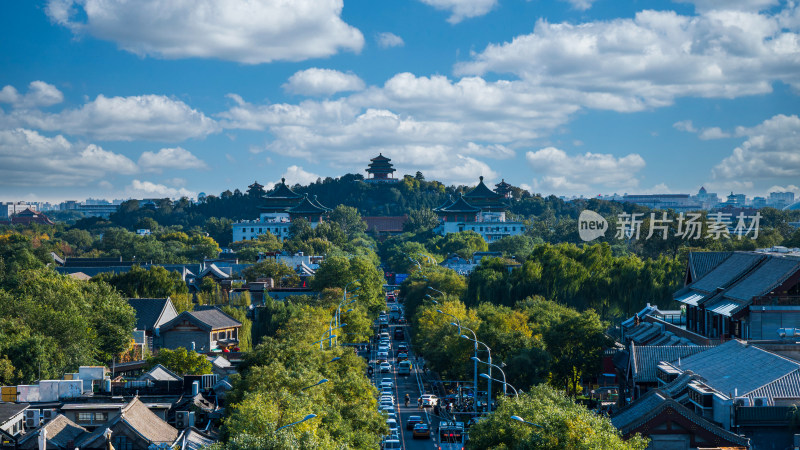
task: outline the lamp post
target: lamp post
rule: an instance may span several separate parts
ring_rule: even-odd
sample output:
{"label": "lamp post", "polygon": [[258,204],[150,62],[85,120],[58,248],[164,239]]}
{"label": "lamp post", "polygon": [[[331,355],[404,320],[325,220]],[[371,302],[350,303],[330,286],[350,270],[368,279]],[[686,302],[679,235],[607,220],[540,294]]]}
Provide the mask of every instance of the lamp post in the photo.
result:
{"label": "lamp post", "polygon": [[[476,363],[480,362],[479,363],[487,364],[498,369],[500,371],[503,376],[503,383],[504,387],[503,396],[507,395],[506,392],[506,385],[508,384],[506,381],[506,376],[504,372],[500,366],[490,363],[485,362],[480,360],[476,357],[474,357],[470,359],[473,359]],[[516,388],[515,391],[516,393]]]}
{"label": "lamp post", "polygon": [[[487,360],[489,364],[488,373],[489,376],[487,390],[487,412],[491,412],[491,397],[492,393],[491,391],[492,373],[491,371],[493,364],[491,364],[491,349],[486,344],[482,342],[462,334],[461,338],[473,341],[477,344],[481,344],[486,348],[488,355]],[[472,335],[475,336],[475,332],[465,327],[460,327],[470,331],[474,334]],[[475,398],[477,402],[477,389],[475,394]],[[475,364],[477,368],[477,360]]]}
{"label": "lamp post", "polygon": [[298,421],[282,426],[276,429],[276,432],[288,427],[292,427],[293,426],[301,423],[314,418],[318,416],[317,415],[312,413],[313,414],[309,414],[302,419]]}
{"label": "lamp post", "polygon": [[322,379],[316,383],[312,385],[301,388],[298,392],[298,393],[311,388],[328,382],[330,380],[326,379]]}
{"label": "lamp post", "polygon": [[543,429],[544,427],[538,424],[533,423],[525,420],[519,416],[513,414],[510,418],[513,420],[518,421],[537,428]]}
{"label": "lamp post", "polygon": [[490,379],[504,384],[504,396],[505,394],[506,386],[510,386],[514,392],[516,398],[517,396],[518,398],[518,391],[513,387],[515,386],[511,385],[504,380],[500,380],[492,378],[491,378],[486,374],[482,374],[479,376],[486,379]]}

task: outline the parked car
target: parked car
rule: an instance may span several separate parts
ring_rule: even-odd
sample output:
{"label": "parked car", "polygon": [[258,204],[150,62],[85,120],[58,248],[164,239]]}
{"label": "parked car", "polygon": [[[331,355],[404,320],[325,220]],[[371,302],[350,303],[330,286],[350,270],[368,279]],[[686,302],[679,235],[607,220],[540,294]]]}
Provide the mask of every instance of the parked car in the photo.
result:
{"label": "parked car", "polygon": [[383,450],[391,450],[402,449],[402,445],[399,439],[388,439],[383,442],[382,447]]}
{"label": "parked car", "polygon": [[428,425],[424,423],[419,423],[414,426],[413,431],[413,438],[415,439],[419,438],[423,438],[430,439],[430,430]]}

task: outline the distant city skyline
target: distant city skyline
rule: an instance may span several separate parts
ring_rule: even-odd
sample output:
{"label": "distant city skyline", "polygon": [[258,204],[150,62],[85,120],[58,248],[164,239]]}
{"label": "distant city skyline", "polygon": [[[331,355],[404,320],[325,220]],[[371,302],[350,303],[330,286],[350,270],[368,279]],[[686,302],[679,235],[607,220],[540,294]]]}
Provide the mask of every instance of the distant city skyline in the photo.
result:
{"label": "distant city skyline", "polygon": [[217,1],[176,2],[164,0],[41,0],[6,4],[0,26],[0,201],[59,201],[92,198],[192,197],[245,188],[255,180],[269,187],[284,177],[292,184],[365,171],[370,158],[382,153],[391,158],[400,175],[421,172],[429,179],[474,186],[481,175],[493,184],[503,180],[532,192],[560,196],[675,193],[695,194],[701,186],[724,197],[731,192],[754,197],[787,190],[800,196],[800,119],[797,106],[800,80],[800,5],[786,0],[653,0],[648,2],[599,0],[522,1],[498,0],[413,0],[406,2],[377,2],[365,0]]}

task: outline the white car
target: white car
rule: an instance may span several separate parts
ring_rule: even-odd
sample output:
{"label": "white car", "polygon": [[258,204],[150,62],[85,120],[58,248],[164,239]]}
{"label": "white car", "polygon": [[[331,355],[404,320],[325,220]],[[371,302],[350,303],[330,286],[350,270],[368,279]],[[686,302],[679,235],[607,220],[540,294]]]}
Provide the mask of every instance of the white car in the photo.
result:
{"label": "white car", "polygon": [[428,406],[432,407],[437,405],[438,403],[438,399],[435,395],[431,394],[423,394],[421,397],[423,407]]}
{"label": "white car", "polygon": [[380,372],[383,373],[391,373],[392,369],[392,365],[391,364],[387,362],[384,362],[380,364]]}
{"label": "white car", "polygon": [[380,362],[382,360],[384,361],[388,360],[389,355],[387,351],[379,351],[377,354],[377,358]]}
{"label": "white car", "polygon": [[397,439],[388,439],[384,441],[382,448],[384,450],[390,450],[401,449],[402,447],[401,442]]}
{"label": "white car", "polygon": [[394,386],[393,385],[393,379],[390,377],[383,377],[381,380],[381,385],[383,385],[385,383],[390,387]]}
{"label": "white car", "polygon": [[385,382],[381,382],[380,387],[381,389],[386,388],[391,389],[392,387],[390,381],[389,383]]}
{"label": "white car", "polygon": [[383,404],[385,403],[388,404],[394,405],[394,399],[390,396],[382,396],[380,399],[380,403]]}
{"label": "white car", "polygon": [[398,425],[396,420],[392,419],[387,419],[386,422],[390,430],[390,432],[397,432],[398,428]]}

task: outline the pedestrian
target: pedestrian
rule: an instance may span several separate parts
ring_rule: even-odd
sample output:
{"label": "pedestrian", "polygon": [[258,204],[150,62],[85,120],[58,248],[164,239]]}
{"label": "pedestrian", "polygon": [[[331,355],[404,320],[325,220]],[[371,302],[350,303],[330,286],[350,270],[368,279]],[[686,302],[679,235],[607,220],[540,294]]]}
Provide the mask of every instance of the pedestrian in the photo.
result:
{"label": "pedestrian", "polygon": [[421,397],[419,398],[418,399],[418,409],[422,410],[423,408],[423,402]]}
{"label": "pedestrian", "polygon": [[410,398],[408,393],[406,393],[405,396],[405,407],[407,408],[409,406]]}

